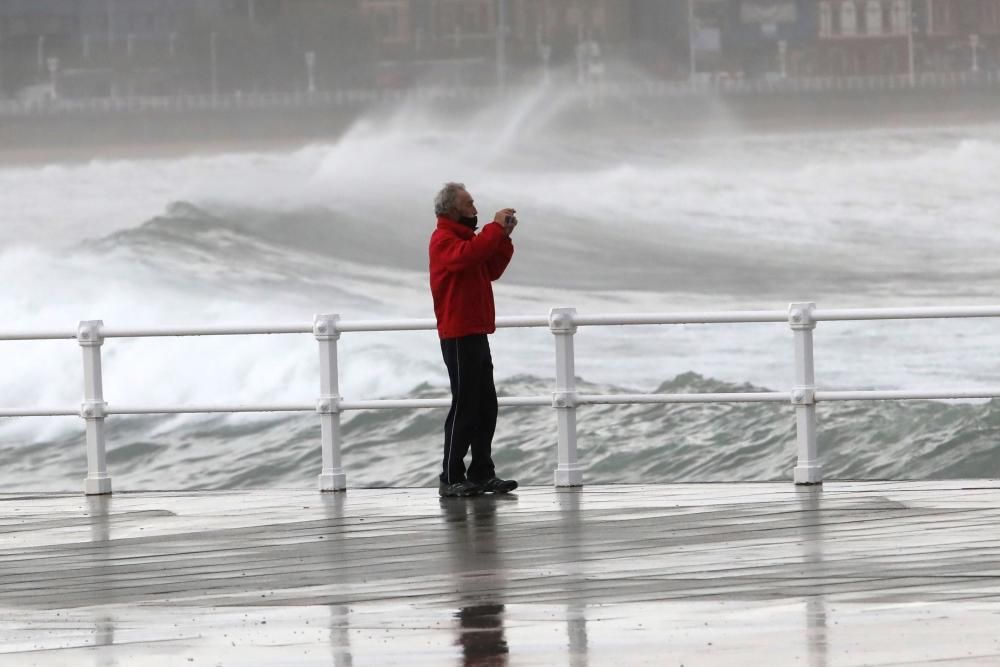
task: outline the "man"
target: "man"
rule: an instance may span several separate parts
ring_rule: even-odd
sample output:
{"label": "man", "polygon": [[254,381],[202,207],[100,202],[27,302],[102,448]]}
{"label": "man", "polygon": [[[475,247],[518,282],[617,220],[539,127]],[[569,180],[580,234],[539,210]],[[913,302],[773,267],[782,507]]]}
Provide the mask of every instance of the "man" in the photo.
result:
{"label": "man", "polygon": [[[510,236],[517,223],[513,209],[503,209],[477,234],[477,210],[472,196],[461,183],[447,183],[435,197],[435,212],[438,218],[429,246],[430,282],[443,357],[449,373],[452,401],[445,424],[443,469],[440,476],[439,493],[442,497],[460,497],[491,493],[508,493],[517,488],[517,481],[497,479],[491,455],[491,447],[497,419],[497,397],[493,377],[493,366],[487,335],[495,332],[495,308],[491,282],[500,278],[514,254]],[[467,470],[463,459],[471,447],[471,462]]]}

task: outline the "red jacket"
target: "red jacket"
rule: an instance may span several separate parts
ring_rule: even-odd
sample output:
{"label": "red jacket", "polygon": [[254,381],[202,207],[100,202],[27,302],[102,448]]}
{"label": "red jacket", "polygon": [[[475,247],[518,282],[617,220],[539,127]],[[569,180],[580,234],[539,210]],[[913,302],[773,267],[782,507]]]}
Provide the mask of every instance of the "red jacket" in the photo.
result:
{"label": "red jacket", "polygon": [[500,224],[493,222],[486,225],[478,235],[468,227],[445,217],[439,217],[436,229],[430,238],[429,253],[430,283],[440,339],[453,338],[476,334],[490,334],[495,332],[495,309],[491,281],[500,278],[512,258],[513,244]]}

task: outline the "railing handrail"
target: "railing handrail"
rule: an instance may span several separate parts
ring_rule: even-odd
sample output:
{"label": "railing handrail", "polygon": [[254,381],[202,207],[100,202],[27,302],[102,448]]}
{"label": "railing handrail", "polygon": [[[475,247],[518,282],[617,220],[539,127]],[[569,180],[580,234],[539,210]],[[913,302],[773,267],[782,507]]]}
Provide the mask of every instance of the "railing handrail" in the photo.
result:
{"label": "railing handrail", "polygon": [[[686,311],[667,313],[578,314],[572,319],[576,326],[609,326],[730,323],[782,323],[787,321],[787,310],[769,310]],[[812,312],[813,321],[859,321],[874,320],[980,318],[1000,317],[1000,305],[981,306],[953,306],[817,309]],[[276,323],[272,324],[197,325],[162,327],[101,327],[103,338],[183,337],[208,336],[304,334],[313,332],[313,324]],[[342,332],[382,332],[428,330],[436,330],[436,320],[428,318],[415,319],[386,319],[340,320],[337,329]],[[77,338],[77,330],[65,329],[0,331],[0,341],[68,340]],[[549,327],[548,316],[518,316],[500,316],[495,319],[497,328]]]}
{"label": "railing handrail", "polygon": [[[364,88],[312,92],[212,93],[125,97],[65,98],[34,100],[0,99],[0,116],[55,115],[81,113],[133,112],[151,110],[174,112],[194,110],[275,109],[354,105],[403,100],[468,98],[481,99],[497,95],[508,95],[517,88],[532,89],[537,83],[528,81],[522,84],[510,84],[504,89],[488,86],[426,86],[403,89]],[[770,79],[745,79],[716,76],[701,80],[644,81],[632,82],[596,79],[584,83],[581,88],[606,94],[680,97],[717,93],[740,95],[749,94],[873,91],[891,91],[903,89],[936,89],[960,86],[996,86],[1000,81],[997,70],[983,69],[977,72],[922,72],[912,78],[906,74],[880,74],[857,76],[798,76]]]}
{"label": "railing handrail", "polygon": [[[813,331],[819,321],[845,321],[1000,317],[1000,305],[820,309],[810,302],[791,303],[787,310],[736,310],[659,313],[611,313],[579,314],[574,308],[555,308],[546,316],[505,316],[496,318],[497,328],[548,327],[556,341],[556,382],[551,396],[503,396],[498,401],[502,407],[551,407],[557,410],[559,434],[556,486],[582,486],[582,470],[576,460],[576,408],[583,405],[788,402],[796,409],[798,460],[793,477],[798,484],[822,483],[821,470],[817,459],[815,406],[819,402],[867,400],[974,399],[1000,397],[1000,387],[944,390],[817,390],[813,367]],[[337,343],[342,333],[435,330],[435,319],[342,320],[338,315],[320,315],[310,324],[262,324],[153,327],[107,327],[99,320],[81,322],[75,331],[51,329],[0,332],[0,341],[77,340],[83,352],[85,397],[79,409],[51,408],[0,408],[0,417],[80,416],[87,421],[88,474],[84,489],[89,495],[112,492],[105,459],[104,419],[114,415],[289,412],[316,412],[320,416],[323,462],[319,488],[326,492],[346,489],[346,476],[340,463],[340,413],[361,410],[447,408],[450,398],[344,400],[339,391]],[[656,394],[589,394],[576,391],[573,337],[579,326],[624,326],[684,324],[750,324],[754,323],[786,323],[793,332],[795,348],[795,383],[788,391]],[[313,333],[320,346],[320,395],[316,403],[232,404],[153,406],[109,404],[104,400],[101,349],[106,339],[238,335],[272,335]]]}

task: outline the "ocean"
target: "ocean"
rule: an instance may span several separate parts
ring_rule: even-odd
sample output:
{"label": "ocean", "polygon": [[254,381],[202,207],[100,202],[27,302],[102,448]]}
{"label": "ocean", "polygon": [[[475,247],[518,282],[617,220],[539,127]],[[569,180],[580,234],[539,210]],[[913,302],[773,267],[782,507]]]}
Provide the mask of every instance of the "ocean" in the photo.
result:
{"label": "ocean", "polygon": [[[101,319],[109,326],[311,322],[315,313],[338,313],[345,319],[433,317],[426,268],[435,192],[448,179],[467,183],[484,221],[507,205],[518,209],[514,261],[495,287],[498,315],[543,315],[558,305],[593,313],[786,308],[791,301],[815,301],[821,308],[997,304],[1000,124],[868,129],[753,131],[720,113],[718,127],[695,132],[609,127],[564,127],[544,98],[529,96],[502,107],[444,118],[416,103],[360,120],[340,138],[293,150],[0,165],[0,299],[5,329],[74,328],[79,320]],[[794,464],[794,416],[789,405],[590,406],[579,409],[579,445],[586,483],[786,480]],[[107,459],[116,490],[314,487],[320,467],[319,428],[315,414],[110,417]],[[788,390],[792,383],[792,336],[785,324],[582,328],[576,336],[577,374],[585,391],[611,392]],[[305,335],[109,341],[104,345],[105,397],[111,405],[314,401],[319,392],[317,344]],[[910,401],[819,405],[819,448],[826,478],[928,479],[1000,476],[997,402]],[[967,388],[1000,386],[1000,321],[976,320],[821,323],[815,332],[817,383],[823,389]],[[344,463],[351,486],[422,486],[436,483],[444,410],[346,413]],[[341,392],[347,399],[447,395],[447,378],[434,332],[344,334],[340,342]],[[86,471],[82,422],[76,418],[25,418],[0,421],[0,491],[78,491]],[[80,353],[75,341],[0,343],[0,407],[77,407],[83,390]],[[550,484],[555,461],[555,419],[551,409],[502,409],[494,447],[499,474],[530,484]],[[545,330],[515,329],[491,337],[498,389],[505,395],[539,395],[553,390],[553,337]]]}

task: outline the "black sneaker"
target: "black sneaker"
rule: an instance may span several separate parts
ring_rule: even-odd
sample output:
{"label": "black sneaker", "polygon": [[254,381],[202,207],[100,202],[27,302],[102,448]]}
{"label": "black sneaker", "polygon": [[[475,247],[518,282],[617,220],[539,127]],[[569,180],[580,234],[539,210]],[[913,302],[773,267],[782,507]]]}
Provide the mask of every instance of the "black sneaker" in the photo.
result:
{"label": "black sneaker", "polygon": [[451,483],[439,482],[439,495],[442,497],[467,497],[480,495],[482,492],[477,484],[466,480],[466,481]]}
{"label": "black sneaker", "polygon": [[494,477],[483,482],[477,483],[481,493],[508,493],[518,488],[518,482],[514,480],[505,480]]}

